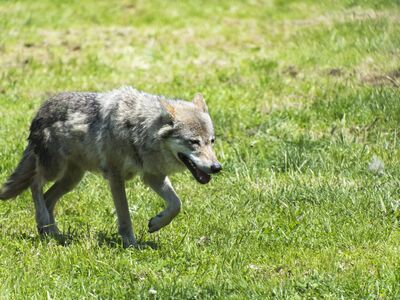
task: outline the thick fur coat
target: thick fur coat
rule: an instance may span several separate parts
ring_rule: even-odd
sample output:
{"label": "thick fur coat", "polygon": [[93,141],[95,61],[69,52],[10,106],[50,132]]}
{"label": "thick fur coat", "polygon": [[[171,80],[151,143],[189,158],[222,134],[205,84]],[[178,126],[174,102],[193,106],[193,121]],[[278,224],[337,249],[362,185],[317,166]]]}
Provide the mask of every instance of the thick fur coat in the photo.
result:
{"label": "thick fur coat", "polygon": [[[188,168],[200,183],[207,183],[211,178],[209,174],[219,172],[221,167],[212,149],[214,138],[214,130],[204,99],[199,93],[192,102],[168,99],[162,96],[148,94],[129,87],[124,87],[113,91],[104,93],[75,92],[58,94],[46,101],[39,110],[32,122],[28,139],[28,145],[18,166],[0,191],[0,199],[8,199],[16,196],[30,186],[35,206],[38,229],[40,233],[53,234],[58,232],[54,217],[54,206],[61,196],[73,189],[87,171],[100,171],[109,182],[119,222],[119,230],[125,246],[135,246],[136,242],[133,232],[125,192],[124,181],[138,175],[167,202],[167,208],[149,221],[149,231],[153,232],[168,224],[180,211],[181,203],[167,176],[171,174]],[[49,181],[55,181],[54,185],[44,194],[43,185]]]}

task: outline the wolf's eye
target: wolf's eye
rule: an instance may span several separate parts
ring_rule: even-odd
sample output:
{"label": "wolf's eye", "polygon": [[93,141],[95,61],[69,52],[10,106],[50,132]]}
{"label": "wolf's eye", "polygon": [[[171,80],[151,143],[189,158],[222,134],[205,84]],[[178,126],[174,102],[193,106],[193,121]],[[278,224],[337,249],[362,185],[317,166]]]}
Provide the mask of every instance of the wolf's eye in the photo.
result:
{"label": "wolf's eye", "polygon": [[211,143],[214,144],[215,140],[215,138],[213,136],[211,139]]}
{"label": "wolf's eye", "polygon": [[200,145],[200,140],[192,139],[188,141],[190,143],[188,144],[195,145]]}

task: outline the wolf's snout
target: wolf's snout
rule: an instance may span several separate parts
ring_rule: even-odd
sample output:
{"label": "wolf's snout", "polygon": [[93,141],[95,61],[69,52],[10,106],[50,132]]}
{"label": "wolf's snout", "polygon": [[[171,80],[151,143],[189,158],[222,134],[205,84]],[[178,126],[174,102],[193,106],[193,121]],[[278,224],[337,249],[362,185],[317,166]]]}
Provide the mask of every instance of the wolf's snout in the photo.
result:
{"label": "wolf's snout", "polygon": [[219,173],[222,169],[222,165],[219,163],[213,163],[211,166],[211,173],[216,174],[214,173]]}

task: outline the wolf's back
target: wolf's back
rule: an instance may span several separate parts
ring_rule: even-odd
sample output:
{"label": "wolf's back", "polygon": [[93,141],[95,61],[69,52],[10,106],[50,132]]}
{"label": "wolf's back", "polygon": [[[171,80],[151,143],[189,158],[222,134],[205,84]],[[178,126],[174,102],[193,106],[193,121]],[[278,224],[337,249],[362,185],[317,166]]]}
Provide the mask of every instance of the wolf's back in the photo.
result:
{"label": "wolf's back", "polygon": [[2,187],[0,190],[0,200],[7,200],[15,197],[31,185],[35,174],[36,168],[36,159],[32,149],[29,145],[24,153],[22,158],[17,167],[13,173]]}

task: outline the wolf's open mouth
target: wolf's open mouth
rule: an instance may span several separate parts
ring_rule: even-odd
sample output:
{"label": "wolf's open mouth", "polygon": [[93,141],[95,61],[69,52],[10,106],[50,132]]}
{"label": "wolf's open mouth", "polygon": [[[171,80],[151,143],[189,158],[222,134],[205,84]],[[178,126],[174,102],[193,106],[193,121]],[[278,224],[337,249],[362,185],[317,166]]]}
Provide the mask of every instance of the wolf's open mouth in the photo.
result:
{"label": "wolf's open mouth", "polygon": [[194,162],[187,157],[187,156],[182,153],[178,153],[178,155],[179,157],[186,166],[191,172],[192,174],[198,182],[202,184],[206,184],[211,180],[211,176],[204,172],[199,169]]}

